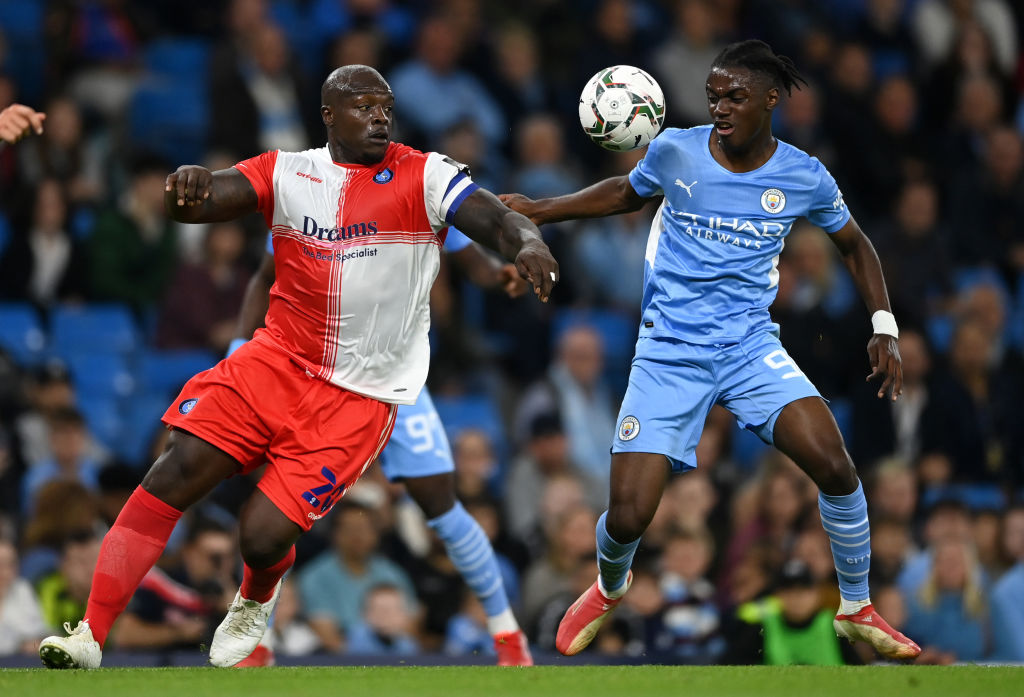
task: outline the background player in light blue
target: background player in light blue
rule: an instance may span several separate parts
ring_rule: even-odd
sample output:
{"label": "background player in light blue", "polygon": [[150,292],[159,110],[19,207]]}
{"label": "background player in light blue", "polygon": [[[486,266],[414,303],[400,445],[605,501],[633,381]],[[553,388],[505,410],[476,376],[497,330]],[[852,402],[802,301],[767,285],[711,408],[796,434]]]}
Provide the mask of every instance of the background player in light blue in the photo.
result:
{"label": "background player in light blue", "polygon": [[869,642],[886,658],[911,658],[921,652],[918,646],[884,622],[870,603],[867,580],[870,558],[870,535],[863,489],[833,417],[818,392],[786,352],[767,311],[777,293],[779,253],[795,219],[805,217],[825,231],[838,248],[872,317],[873,333],[868,344],[871,379],[882,379],[877,394],[897,399],[903,379],[896,340],[898,334],[876,252],[847,209],[834,179],[818,160],[772,136],[771,117],[782,93],[803,82],[790,60],[760,41],[744,41],[725,48],[714,61],[705,86],[712,125],[683,130],[667,129],[652,142],[644,158],[628,176],[610,178],[570,195],[535,201],[513,194],[501,199],[539,224],[635,211],[651,200],[662,199],[647,242],[641,326],[635,354],[612,445],[610,505],[597,524],[599,580],[569,608],[559,627],[555,645],[568,656],[585,648],[629,586],[633,554],[657,507],[671,472],[696,467],[694,451],[710,408],[717,402],[729,409],[743,425],[793,459],[818,484],[821,519],[830,539],[842,600],[834,625],[839,635]]}
{"label": "background player in light blue", "polygon": [[[493,637],[499,665],[533,665],[526,639],[512,613],[494,552],[483,530],[455,497],[454,464],[449,442],[428,391],[424,387],[415,405],[399,405],[392,437],[379,458],[382,471],[390,481],[400,481],[426,516],[427,522],[443,542],[449,557],[469,587],[479,599],[488,617],[488,630]],[[523,294],[530,288],[511,264],[504,264],[489,254],[456,229],[450,227],[443,248],[463,269],[472,282],[486,288],[501,288],[513,298]],[[243,344],[262,324],[268,308],[269,292],[274,281],[273,238],[269,234],[263,262],[248,286],[239,319],[238,336],[231,344],[229,354]]]}

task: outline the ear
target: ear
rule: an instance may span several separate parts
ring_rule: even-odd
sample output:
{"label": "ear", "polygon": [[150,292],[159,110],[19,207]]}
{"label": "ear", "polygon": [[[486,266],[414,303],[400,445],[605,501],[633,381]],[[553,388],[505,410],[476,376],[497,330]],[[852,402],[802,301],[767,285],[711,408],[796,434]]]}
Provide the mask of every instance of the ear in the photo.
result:
{"label": "ear", "polygon": [[765,104],[766,110],[771,111],[779,104],[780,94],[778,87],[772,87],[767,90]]}
{"label": "ear", "polygon": [[333,126],[334,120],[334,116],[331,107],[326,105],[322,105],[320,109],[322,120],[325,126]]}

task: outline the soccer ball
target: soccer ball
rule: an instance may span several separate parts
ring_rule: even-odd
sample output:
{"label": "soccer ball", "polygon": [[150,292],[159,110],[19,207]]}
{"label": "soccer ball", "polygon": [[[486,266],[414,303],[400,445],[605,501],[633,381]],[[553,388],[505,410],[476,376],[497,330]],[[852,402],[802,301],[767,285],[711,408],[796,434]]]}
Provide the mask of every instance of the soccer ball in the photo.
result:
{"label": "soccer ball", "polygon": [[626,151],[645,146],[657,135],[663,124],[665,112],[665,101],[661,88],[649,74],[638,68],[626,65],[618,65],[601,70],[584,86],[579,103],[579,117],[583,129],[595,143],[607,149],[615,151]]}

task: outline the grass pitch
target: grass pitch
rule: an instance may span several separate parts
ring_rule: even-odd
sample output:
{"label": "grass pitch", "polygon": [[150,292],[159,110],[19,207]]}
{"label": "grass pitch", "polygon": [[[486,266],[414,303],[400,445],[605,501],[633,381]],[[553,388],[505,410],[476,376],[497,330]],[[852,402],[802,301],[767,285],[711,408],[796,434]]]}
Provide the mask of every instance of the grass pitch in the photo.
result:
{"label": "grass pitch", "polygon": [[76,697],[144,697],[163,695],[178,697],[262,697],[308,697],[312,695],[450,697],[629,697],[643,695],[696,697],[834,695],[858,697],[963,697],[967,696],[994,697],[1024,695],[1024,667],[959,666],[955,667],[893,666],[831,668],[809,667],[782,667],[550,666],[525,669],[484,667],[353,667],[267,668],[236,670],[205,668],[115,668],[92,671],[48,671],[41,669],[0,669],[0,694],[4,697],[46,697],[52,695]]}

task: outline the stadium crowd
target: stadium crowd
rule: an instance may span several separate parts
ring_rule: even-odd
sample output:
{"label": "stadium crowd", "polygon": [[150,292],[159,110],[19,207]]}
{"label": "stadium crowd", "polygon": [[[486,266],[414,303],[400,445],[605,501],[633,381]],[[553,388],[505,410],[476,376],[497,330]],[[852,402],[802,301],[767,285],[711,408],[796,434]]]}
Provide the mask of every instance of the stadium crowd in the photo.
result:
{"label": "stadium crowd", "polygon": [[[321,79],[335,66],[360,62],[380,69],[396,95],[396,140],[470,164],[474,179],[490,190],[549,196],[576,190],[594,173],[625,174],[644,153],[609,153],[588,142],[576,120],[578,90],[597,69],[618,63],[645,67],[666,90],[668,127],[708,122],[703,86],[710,61],[729,40],[758,37],[792,58],[811,83],[783,100],[774,117],[777,134],[825,162],[881,258],[900,331],[904,395],[893,404],[875,399],[864,349],[872,325],[823,231],[799,224],[787,239],[773,312],[789,352],[831,405],[868,492],[872,529],[871,593],[880,613],[923,646],[922,662],[1024,660],[1024,359],[1024,9],[1008,0],[592,0],[491,3],[475,0],[218,0],[182,10],[167,0],[0,0],[0,108],[21,101],[47,113],[44,133],[0,150],[0,654],[31,653],[41,636],[81,619],[100,540],[167,436],[158,417],[190,374],[213,364],[234,337],[236,314],[268,234],[261,218],[202,226],[177,226],[163,212],[163,177],[193,160],[218,169],[268,149],[301,150],[323,142],[322,124],[309,120]],[[634,214],[543,229],[563,276],[549,305],[485,294],[444,263],[432,294],[432,391],[455,453],[458,495],[494,543],[517,615],[536,649],[552,651],[560,615],[596,576],[594,525],[607,500],[608,453],[639,319],[645,248],[653,207]],[[858,662],[874,658],[838,643],[830,621],[838,600],[830,545],[817,519],[817,491],[807,476],[716,407],[705,424],[696,470],[674,479],[640,548],[631,592],[588,654],[593,658],[691,663]],[[482,612],[411,501],[373,469],[299,545],[296,567],[286,580],[272,631],[277,654],[467,655],[492,651]],[[167,652],[206,644],[238,585],[237,512],[255,481],[234,477],[182,520],[159,567],[149,574],[111,635],[111,648]]]}

